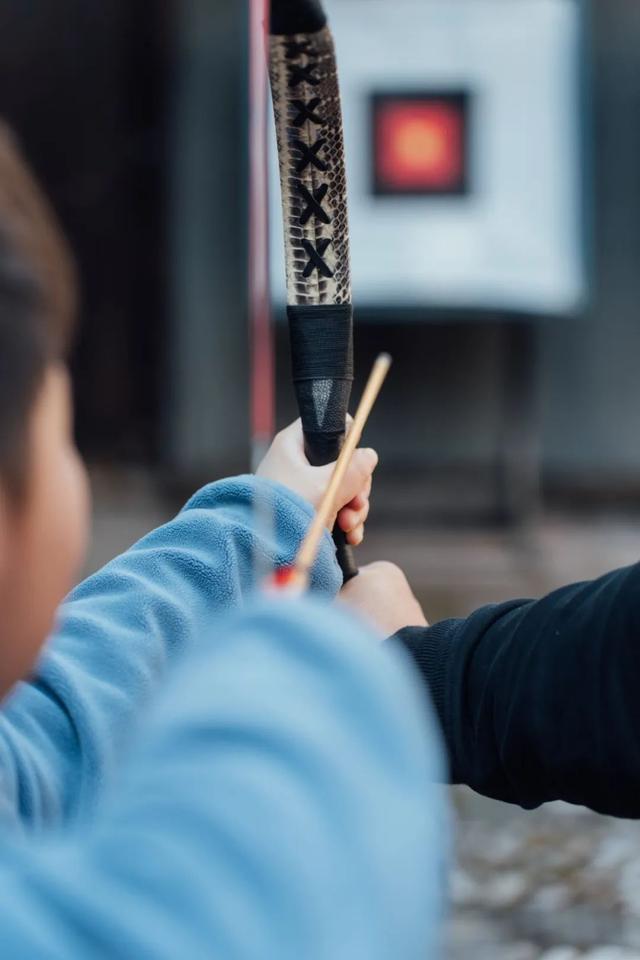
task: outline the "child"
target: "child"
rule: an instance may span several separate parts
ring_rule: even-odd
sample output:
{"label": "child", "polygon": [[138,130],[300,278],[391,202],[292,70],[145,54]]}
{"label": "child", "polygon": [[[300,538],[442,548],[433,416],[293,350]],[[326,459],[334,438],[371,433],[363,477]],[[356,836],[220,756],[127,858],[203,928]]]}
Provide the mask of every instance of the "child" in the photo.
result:
{"label": "child", "polygon": [[[438,750],[421,697],[403,656],[372,643],[367,629],[326,603],[337,594],[340,578],[328,532],[313,576],[315,599],[247,598],[254,555],[270,565],[292,559],[328,475],[305,465],[297,426],[276,441],[257,479],[246,477],[214,484],[199,492],[174,521],[156,531],[77,589],[57,616],[57,626],[42,656],[37,656],[82,557],[88,515],[85,477],[71,440],[69,388],[63,358],[75,307],[73,268],[47,207],[6,135],[0,139],[0,686],[6,697],[0,721],[0,957],[10,960],[120,958],[400,959],[432,955],[441,865],[441,801],[433,783],[438,772]],[[340,522],[354,543],[361,539],[375,454],[360,450],[342,490]],[[255,496],[268,497],[273,507],[273,534],[259,534],[252,523]]]}

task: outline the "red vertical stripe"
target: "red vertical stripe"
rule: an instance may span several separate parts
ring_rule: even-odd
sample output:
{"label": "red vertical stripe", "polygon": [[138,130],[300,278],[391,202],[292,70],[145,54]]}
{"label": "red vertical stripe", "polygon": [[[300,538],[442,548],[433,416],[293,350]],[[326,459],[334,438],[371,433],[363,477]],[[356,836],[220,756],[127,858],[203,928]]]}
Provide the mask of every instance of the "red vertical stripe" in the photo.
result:
{"label": "red vertical stripe", "polygon": [[249,316],[250,322],[252,382],[251,415],[252,443],[254,460],[258,459],[272,438],[275,431],[275,383],[274,352],[270,305],[268,232],[268,171],[267,138],[268,102],[267,47],[270,0],[248,0],[250,33],[249,94],[250,133],[249,138],[250,161],[249,246]]}

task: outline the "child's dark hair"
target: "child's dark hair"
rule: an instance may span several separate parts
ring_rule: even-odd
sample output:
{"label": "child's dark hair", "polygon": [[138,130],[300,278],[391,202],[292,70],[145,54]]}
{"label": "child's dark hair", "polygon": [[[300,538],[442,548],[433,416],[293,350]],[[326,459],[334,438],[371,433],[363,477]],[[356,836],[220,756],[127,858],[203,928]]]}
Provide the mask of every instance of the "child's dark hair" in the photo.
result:
{"label": "child's dark hair", "polygon": [[0,484],[13,495],[19,495],[23,490],[27,466],[27,439],[30,413],[48,365],[64,359],[76,312],[76,280],[72,256],[52,210],[29,170],[8,130],[0,123]]}

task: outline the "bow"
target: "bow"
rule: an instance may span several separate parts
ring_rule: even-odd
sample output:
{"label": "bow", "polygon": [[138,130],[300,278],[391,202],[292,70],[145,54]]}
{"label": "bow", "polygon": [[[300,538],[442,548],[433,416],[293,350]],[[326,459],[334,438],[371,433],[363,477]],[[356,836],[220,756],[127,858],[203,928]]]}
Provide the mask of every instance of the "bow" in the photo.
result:
{"label": "bow", "polygon": [[[346,181],[342,118],[334,42],[319,0],[272,0],[270,23],[270,75],[276,125],[283,206],[287,284],[287,313],[289,323],[293,378],[305,439],[305,452],[310,463],[319,467],[337,459],[343,443],[353,379],[353,311],[351,293]],[[341,531],[336,530],[334,538],[345,581],[358,574],[352,554]]]}

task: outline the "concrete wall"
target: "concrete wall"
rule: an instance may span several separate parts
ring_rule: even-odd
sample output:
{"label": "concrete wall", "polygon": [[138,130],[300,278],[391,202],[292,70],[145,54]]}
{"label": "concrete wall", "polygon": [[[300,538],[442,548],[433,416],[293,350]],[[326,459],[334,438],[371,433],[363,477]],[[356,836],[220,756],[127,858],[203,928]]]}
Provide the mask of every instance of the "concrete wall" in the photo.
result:
{"label": "concrete wall", "polygon": [[544,455],[546,468],[562,473],[582,473],[640,486],[640,307],[640,4],[635,0],[594,0],[592,32],[593,61],[593,124],[592,128],[594,203],[593,257],[594,305],[581,324],[551,329],[544,337]]}

